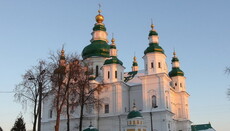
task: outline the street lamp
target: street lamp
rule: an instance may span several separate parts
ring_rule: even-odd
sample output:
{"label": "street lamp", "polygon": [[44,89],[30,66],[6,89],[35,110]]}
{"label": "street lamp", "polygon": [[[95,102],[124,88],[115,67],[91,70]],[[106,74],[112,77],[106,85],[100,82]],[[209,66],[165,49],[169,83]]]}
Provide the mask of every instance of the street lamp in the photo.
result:
{"label": "street lamp", "polygon": [[38,131],[41,131],[41,114],[42,100],[42,88],[41,75],[43,75],[45,72],[45,70],[42,70],[38,76],[36,77],[38,78],[31,77],[27,79],[30,80],[36,80],[38,83],[38,91],[39,95],[38,110]]}

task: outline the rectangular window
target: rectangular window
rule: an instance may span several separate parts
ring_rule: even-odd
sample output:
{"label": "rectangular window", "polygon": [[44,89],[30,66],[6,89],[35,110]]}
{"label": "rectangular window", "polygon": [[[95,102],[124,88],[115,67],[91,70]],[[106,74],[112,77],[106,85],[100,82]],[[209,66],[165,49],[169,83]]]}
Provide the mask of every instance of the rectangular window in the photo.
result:
{"label": "rectangular window", "polygon": [[52,109],[50,109],[49,114],[49,118],[52,118]]}
{"label": "rectangular window", "polygon": [[117,78],[117,71],[115,71],[115,78]]}
{"label": "rectangular window", "polygon": [[161,68],[161,64],[162,63],[158,62],[158,68]]}
{"label": "rectangular window", "polygon": [[154,68],[153,62],[151,62],[151,68]]}
{"label": "rectangular window", "polygon": [[105,110],[105,113],[109,113],[109,104],[105,104],[105,108],[104,106]]}
{"label": "rectangular window", "polygon": [[108,80],[110,77],[110,71],[108,71]]}
{"label": "rectangular window", "polygon": [[99,68],[97,64],[96,66],[96,77],[98,77],[99,73]]}

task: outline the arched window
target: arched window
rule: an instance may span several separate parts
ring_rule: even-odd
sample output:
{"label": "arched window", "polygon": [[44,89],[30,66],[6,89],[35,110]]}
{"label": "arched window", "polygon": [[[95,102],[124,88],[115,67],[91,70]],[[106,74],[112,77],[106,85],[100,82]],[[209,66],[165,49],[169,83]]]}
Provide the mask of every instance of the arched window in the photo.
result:
{"label": "arched window", "polygon": [[158,62],[158,68],[161,68],[161,64],[162,63]]}
{"label": "arched window", "polygon": [[154,68],[153,62],[151,62],[151,68]]}
{"label": "arched window", "polygon": [[117,71],[115,71],[115,78],[117,78]]}
{"label": "arched window", "polygon": [[168,96],[166,96],[166,108],[169,108],[168,100]]}
{"label": "arched window", "polygon": [[108,80],[110,77],[110,71],[108,71]]}
{"label": "arched window", "polygon": [[155,95],[152,95],[152,108],[157,108],[157,99]]}
{"label": "arched window", "polygon": [[97,64],[96,66],[96,77],[98,77],[99,73],[99,68]]}

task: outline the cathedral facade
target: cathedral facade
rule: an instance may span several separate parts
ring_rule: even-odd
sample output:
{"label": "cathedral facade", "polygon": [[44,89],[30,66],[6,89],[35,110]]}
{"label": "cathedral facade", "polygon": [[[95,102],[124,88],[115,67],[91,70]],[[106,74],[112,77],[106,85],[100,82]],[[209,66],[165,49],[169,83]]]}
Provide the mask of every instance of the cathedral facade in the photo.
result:
{"label": "cathedral facade", "polygon": [[[143,59],[144,69],[139,71],[138,64],[134,55],[132,66],[132,71],[126,73],[122,61],[117,56],[117,50],[114,37],[111,41],[111,45],[107,37],[106,26],[103,23],[104,18],[99,9],[99,13],[96,17],[96,22],[93,28],[91,43],[83,49],[82,54],[83,60],[90,65],[94,72],[93,73],[94,78],[91,82],[98,83],[103,83],[108,87],[102,90],[100,97],[104,99],[102,108],[99,112],[95,111],[89,111],[86,109],[84,116],[83,129],[91,129],[92,125],[101,131],[191,131],[191,123],[189,113],[189,105],[188,101],[189,95],[186,91],[186,79],[183,72],[180,68],[179,60],[174,50],[172,61],[172,68],[169,72],[166,61],[166,56],[163,49],[159,44],[159,39],[157,31],[154,29],[154,25],[151,25],[151,29],[148,36],[149,44],[144,53]],[[47,99],[43,104],[42,129],[44,131],[49,131],[54,130],[55,120],[54,112],[51,106],[51,99]],[[79,112],[76,110],[72,115],[70,124],[73,131],[78,129]],[[66,130],[66,116],[62,115],[61,119],[60,130],[62,131]],[[89,123],[93,124],[89,127]]]}

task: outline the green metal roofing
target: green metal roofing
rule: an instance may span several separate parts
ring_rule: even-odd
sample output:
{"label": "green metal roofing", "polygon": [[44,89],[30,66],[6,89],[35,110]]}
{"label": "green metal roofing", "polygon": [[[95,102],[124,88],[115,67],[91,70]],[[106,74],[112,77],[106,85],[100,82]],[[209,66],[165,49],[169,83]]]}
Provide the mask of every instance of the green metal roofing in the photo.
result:
{"label": "green metal roofing", "polygon": [[149,33],[149,36],[155,35],[159,35],[158,34],[155,30],[151,30]]}
{"label": "green metal roofing", "polygon": [[109,57],[109,51],[110,47],[105,41],[101,40],[96,40],[94,41],[83,49],[82,54],[83,59],[90,58],[88,57],[94,56]]}
{"label": "green metal roofing", "polygon": [[60,59],[61,60],[65,60],[65,56],[62,56],[61,54]]}
{"label": "green metal roofing", "polygon": [[110,45],[110,49],[116,49],[116,46],[114,45]]}
{"label": "green metal roofing", "polygon": [[213,129],[210,123],[209,124],[205,124],[195,125],[191,125],[192,131],[198,131],[202,130]]}
{"label": "green metal roofing", "polygon": [[178,61],[177,62],[180,60],[176,57],[173,57],[171,61],[174,62]]}
{"label": "green metal roofing", "polygon": [[155,52],[159,52],[164,54],[164,49],[163,51],[162,47],[160,47],[158,43],[150,43],[148,48],[147,46],[147,48],[144,52],[144,54]]}
{"label": "green metal roofing", "polygon": [[89,127],[83,130],[84,131],[99,131],[99,130],[91,125]]}
{"label": "green metal roofing", "polygon": [[136,75],[138,71],[131,71],[133,72],[129,72],[127,78],[126,76],[124,82],[128,82],[129,80],[133,79],[135,75]]}
{"label": "green metal roofing", "polygon": [[184,72],[178,67],[173,67],[171,71],[170,70],[169,74],[170,77],[179,76],[184,76]]}
{"label": "green metal roofing", "polygon": [[134,66],[138,66],[138,63],[137,62],[133,62],[132,66],[133,65]]}
{"label": "green metal roofing", "polygon": [[130,119],[139,117],[143,117],[139,111],[132,110],[129,114],[128,113],[127,119]]}
{"label": "green metal roofing", "polygon": [[104,25],[97,24],[99,25],[95,24],[94,28],[93,26],[93,31],[96,31],[101,30],[102,31],[106,31],[106,29]]}
{"label": "green metal roofing", "polygon": [[107,59],[104,63],[104,65],[111,64],[118,64],[123,65],[123,62],[119,60],[116,56],[112,56],[112,58],[111,59]]}

